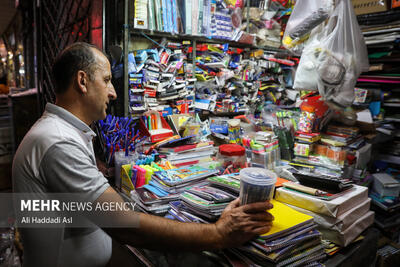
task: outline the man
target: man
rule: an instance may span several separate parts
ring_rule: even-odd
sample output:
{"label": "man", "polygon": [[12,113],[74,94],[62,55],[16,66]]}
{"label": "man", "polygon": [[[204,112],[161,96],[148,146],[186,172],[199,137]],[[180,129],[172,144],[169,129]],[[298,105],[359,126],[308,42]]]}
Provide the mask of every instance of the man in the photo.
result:
{"label": "man", "polygon": [[[53,74],[56,87],[56,104],[47,104],[44,113],[27,134],[16,152],[13,165],[13,180],[14,192],[56,193],[60,192],[84,194],[86,200],[96,203],[115,202],[124,202],[114,190],[97,168],[92,145],[92,139],[95,135],[88,126],[95,121],[105,118],[107,106],[111,100],[117,97],[111,81],[110,65],[105,55],[94,46],[84,43],[75,43],[65,49],[56,60],[53,67]],[[61,227],[54,229],[21,229],[24,251],[24,266],[105,266],[111,255],[111,236],[121,243],[148,248],[161,249],[209,250],[237,246],[260,234],[269,231],[273,218],[266,210],[272,208],[271,204],[266,202],[240,206],[237,199],[226,208],[218,222],[210,224],[183,223],[133,211],[110,212],[103,218],[125,228],[109,228],[89,227],[85,229],[65,229]]]}

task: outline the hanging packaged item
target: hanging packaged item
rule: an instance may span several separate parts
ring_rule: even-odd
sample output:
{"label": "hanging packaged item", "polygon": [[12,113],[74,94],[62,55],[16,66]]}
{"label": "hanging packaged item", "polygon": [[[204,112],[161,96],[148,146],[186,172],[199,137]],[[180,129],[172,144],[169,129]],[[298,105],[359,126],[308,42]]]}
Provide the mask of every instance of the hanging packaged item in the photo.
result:
{"label": "hanging packaged item", "polygon": [[285,47],[296,54],[300,55],[304,47],[304,43],[308,40],[312,31],[320,31],[323,26],[319,26],[329,17],[329,15],[332,11],[332,0],[322,0],[318,1],[312,0],[302,0],[297,2],[294,7],[287,24],[282,42]]}
{"label": "hanging packaged item", "polygon": [[335,8],[329,18],[327,25],[319,32],[312,32],[308,41],[303,51],[297,71],[293,88],[300,90],[318,90],[323,98],[344,107],[352,104],[354,99],[354,86],[358,77],[362,71],[368,71],[368,57],[365,42],[355,16],[353,8],[350,1],[337,0]]}

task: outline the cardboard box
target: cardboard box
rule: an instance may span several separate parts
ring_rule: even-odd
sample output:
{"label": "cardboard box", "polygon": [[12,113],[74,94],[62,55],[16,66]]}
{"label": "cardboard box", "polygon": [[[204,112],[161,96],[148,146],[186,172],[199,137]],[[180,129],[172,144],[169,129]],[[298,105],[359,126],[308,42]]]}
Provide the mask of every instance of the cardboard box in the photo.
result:
{"label": "cardboard box", "polygon": [[377,174],[373,174],[374,179],[373,186],[373,190],[378,193],[381,197],[387,196],[398,197],[400,192],[400,183],[387,173],[375,173]]}
{"label": "cardboard box", "polygon": [[386,0],[352,0],[353,5],[354,9],[356,15],[368,14],[372,13],[383,12],[389,10],[389,7]]}

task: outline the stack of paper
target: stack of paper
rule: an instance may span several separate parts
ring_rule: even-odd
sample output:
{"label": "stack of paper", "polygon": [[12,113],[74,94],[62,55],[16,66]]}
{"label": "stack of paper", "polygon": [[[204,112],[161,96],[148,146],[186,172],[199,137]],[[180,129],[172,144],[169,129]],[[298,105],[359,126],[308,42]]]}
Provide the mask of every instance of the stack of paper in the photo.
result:
{"label": "stack of paper", "polygon": [[318,225],[318,230],[322,233],[322,237],[331,241],[341,246],[347,246],[369,226],[373,223],[374,217],[374,213],[369,210],[371,201],[368,198],[368,188],[355,185],[352,189],[348,190],[340,196],[331,200],[325,200],[303,193],[283,188],[278,188],[275,195],[276,199],[285,203],[289,204],[294,208],[315,217],[315,221]]}

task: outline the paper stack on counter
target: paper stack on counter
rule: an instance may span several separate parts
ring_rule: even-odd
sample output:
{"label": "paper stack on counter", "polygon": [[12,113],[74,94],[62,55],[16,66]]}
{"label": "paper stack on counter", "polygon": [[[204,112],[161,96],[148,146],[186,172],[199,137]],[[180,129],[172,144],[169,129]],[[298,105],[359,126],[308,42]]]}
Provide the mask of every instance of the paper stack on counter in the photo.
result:
{"label": "paper stack on counter", "polygon": [[315,221],[318,225],[318,230],[322,233],[322,237],[331,241],[341,246],[347,246],[356,238],[368,227],[374,222],[374,212],[369,211],[371,201],[368,198],[368,187],[354,185],[352,189],[347,190],[345,193],[338,197],[329,201],[320,199],[316,197],[284,188],[278,188],[275,195],[276,199],[285,203],[289,204],[295,209],[315,217]]}

